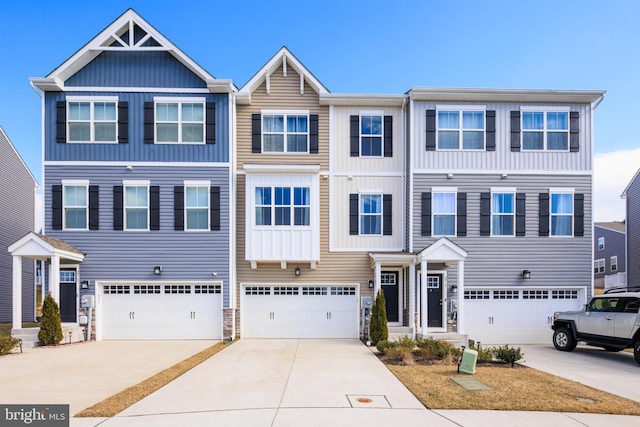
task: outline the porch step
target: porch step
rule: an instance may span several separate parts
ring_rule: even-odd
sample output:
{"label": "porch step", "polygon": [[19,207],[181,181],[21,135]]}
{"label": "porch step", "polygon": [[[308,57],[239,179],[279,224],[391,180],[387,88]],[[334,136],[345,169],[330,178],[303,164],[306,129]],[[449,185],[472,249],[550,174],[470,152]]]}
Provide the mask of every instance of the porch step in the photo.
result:
{"label": "porch step", "polygon": [[461,334],[453,332],[443,332],[441,333],[434,333],[418,334],[418,337],[423,338],[431,338],[439,340],[443,340],[449,342],[455,346],[459,347],[463,346],[468,347],[468,334]]}
{"label": "porch step", "polygon": [[388,329],[388,339],[389,341],[393,341],[398,339],[404,336],[408,336],[411,337],[412,335],[413,330],[411,327],[407,327],[389,326]]}
{"label": "porch step", "polygon": [[40,328],[21,328],[17,329],[11,329],[11,336],[22,340],[22,348],[30,348],[37,347],[39,344],[38,335]]}

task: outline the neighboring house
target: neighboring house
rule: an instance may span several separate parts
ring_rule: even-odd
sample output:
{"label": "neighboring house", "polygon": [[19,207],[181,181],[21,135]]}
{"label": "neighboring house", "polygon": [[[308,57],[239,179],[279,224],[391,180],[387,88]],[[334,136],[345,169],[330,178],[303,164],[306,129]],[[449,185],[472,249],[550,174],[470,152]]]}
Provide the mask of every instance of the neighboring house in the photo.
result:
{"label": "neighboring house", "polygon": [[594,287],[603,289],[626,286],[625,264],[626,258],[626,226],[625,222],[615,222],[598,222],[594,224],[593,261],[594,259]]}
{"label": "neighboring house", "polygon": [[95,295],[95,332],[98,339],[175,339],[196,338],[217,339],[233,335],[233,311],[228,310],[227,329],[223,332],[223,313],[230,303],[230,286],[234,270],[230,233],[233,220],[230,203],[230,96],[235,89],[230,81],[215,79],[130,8],[45,78],[31,78],[32,84],[42,91],[44,162],[44,234],[78,250],[61,253],[36,235],[30,243],[45,255],[50,278],[48,288],[59,302],[63,325],[78,325],[86,311],[80,306],[83,295]]}
{"label": "neighboring house", "polygon": [[[12,288],[13,270],[15,266],[15,261],[7,249],[12,243],[35,229],[35,202],[37,182],[2,128],[0,127],[0,191],[0,322],[9,322],[13,319],[12,314],[15,300]],[[23,321],[34,322],[36,315],[35,309],[36,303],[36,286],[34,272],[34,263],[29,261],[21,264],[21,276],[24,283],[21,292],[21,298],[19,318]]]}
{"label": "neighboring house", "polygon": [[638,170],[624,191],[622,196],[626,201],[626,224],[627,230],[626,259],[627,285],[629,289],[636,290],[640,289],[640,170]]}

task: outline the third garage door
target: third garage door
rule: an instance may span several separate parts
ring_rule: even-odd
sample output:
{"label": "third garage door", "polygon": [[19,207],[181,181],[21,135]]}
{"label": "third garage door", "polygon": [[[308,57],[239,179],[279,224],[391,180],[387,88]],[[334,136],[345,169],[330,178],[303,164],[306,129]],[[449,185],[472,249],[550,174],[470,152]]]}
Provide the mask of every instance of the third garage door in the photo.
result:
{"label": "third garage door", "polygon": [[284,285],[260,285],[242,287],[241,315],[242,333],[243,338],[358,338],[358,285],[343,286],[323,285],[289,286]]}

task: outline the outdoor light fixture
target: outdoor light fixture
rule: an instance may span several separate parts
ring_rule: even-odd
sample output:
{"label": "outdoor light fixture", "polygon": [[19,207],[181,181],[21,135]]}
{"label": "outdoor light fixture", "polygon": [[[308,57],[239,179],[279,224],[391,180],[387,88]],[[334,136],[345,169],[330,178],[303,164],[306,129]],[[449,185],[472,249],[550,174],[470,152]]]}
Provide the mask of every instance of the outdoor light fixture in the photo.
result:
{"label": "outdoor light fixture", "polygon": [[154,275],[160,275],[162,272],[162,266],[160,265],[155,265],[153,269]]}
{"label": "outdoor light fixture", "polygon": [[88,289],[89,287],[89,282],[88,280],[84,280],[82,281],[81,282],[81,289]]}
{"label": "outdoor light fixture", "polygon": [[531,272],[528,270],[523,270],[522,273],[522,278],[525,279],[530,279],[531,277]]}
{"label": "outdoor light fixture", "polygon": [[368,287],[370,288],[374,288],[374,282],[373,280],[369,280],[368,283]]}
{"label": "outdoor light fixture", "polygon": [[294,271],[294,275],[297,277],[301,275],[301,271],[300,267],[296,267]]}

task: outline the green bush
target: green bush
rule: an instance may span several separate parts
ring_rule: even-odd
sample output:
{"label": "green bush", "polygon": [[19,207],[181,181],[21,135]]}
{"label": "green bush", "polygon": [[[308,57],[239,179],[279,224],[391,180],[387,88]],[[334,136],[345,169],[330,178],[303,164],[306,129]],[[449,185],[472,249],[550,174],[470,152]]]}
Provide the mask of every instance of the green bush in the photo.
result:
{"label": "green bush", "polygon": [[521,353],[520,347],[513,347],[509,348],[507,344],[503,347],[493,347],[492,351],[496,359],[505,363],[510,363],[513,368],[516,361],[522,359],[523,353]]}
{"label": "green bush", "polygon": [[416,341],[411,338],[410,337],[405,335],[401,337],[396,340],[398,347],[407,348],[411,350],[415,349],[416,345]]}
{"label": "green bush", "polygon": [[59,309],[58,305],[53,298],[50,292],[44,300],[42,311],[42,320],[40,330],[38,334],[38,338],[42,345],[55,345],[59,343],[63,340],[63,336]]}
{"label": "green bush", "polygon": [[369,339],[376,345],[379,341],[388,340],[388,331],[386,309],[386,303],[382,289],[380,289],[375,299],[372,309],[372,313],[369,330]]}
{"label": "green bush", "polygon": [[493,361],[494,353],[494,349],[487,349],[481,348],[480,344],[476,347],[473,342],[469,342],[469,349],[472,349],[477,351],[478,355],[477,362],[480,363],[489,363]]}
{"label": "green bush", "polygon": [[462,349],[457,348],[447,341],[434,339],[435,338],[421,338],[416,340],[416,344],[418,348],[415,352],[416,356],[421,359],[428,360],[438,359],[450,363],[457,363],[462,354]]}
{"label": "green bush", "polygon": [[394,348],[398,347],[398,342],[396,341],[380,340],[376,345],[377,350],[381,353],[385,354],[388,349]]}
{"label": "green bush", "polygon": [[0,336],[0,355],[5,355],[11,352],[19,343],[19,339],[9,336]]}

